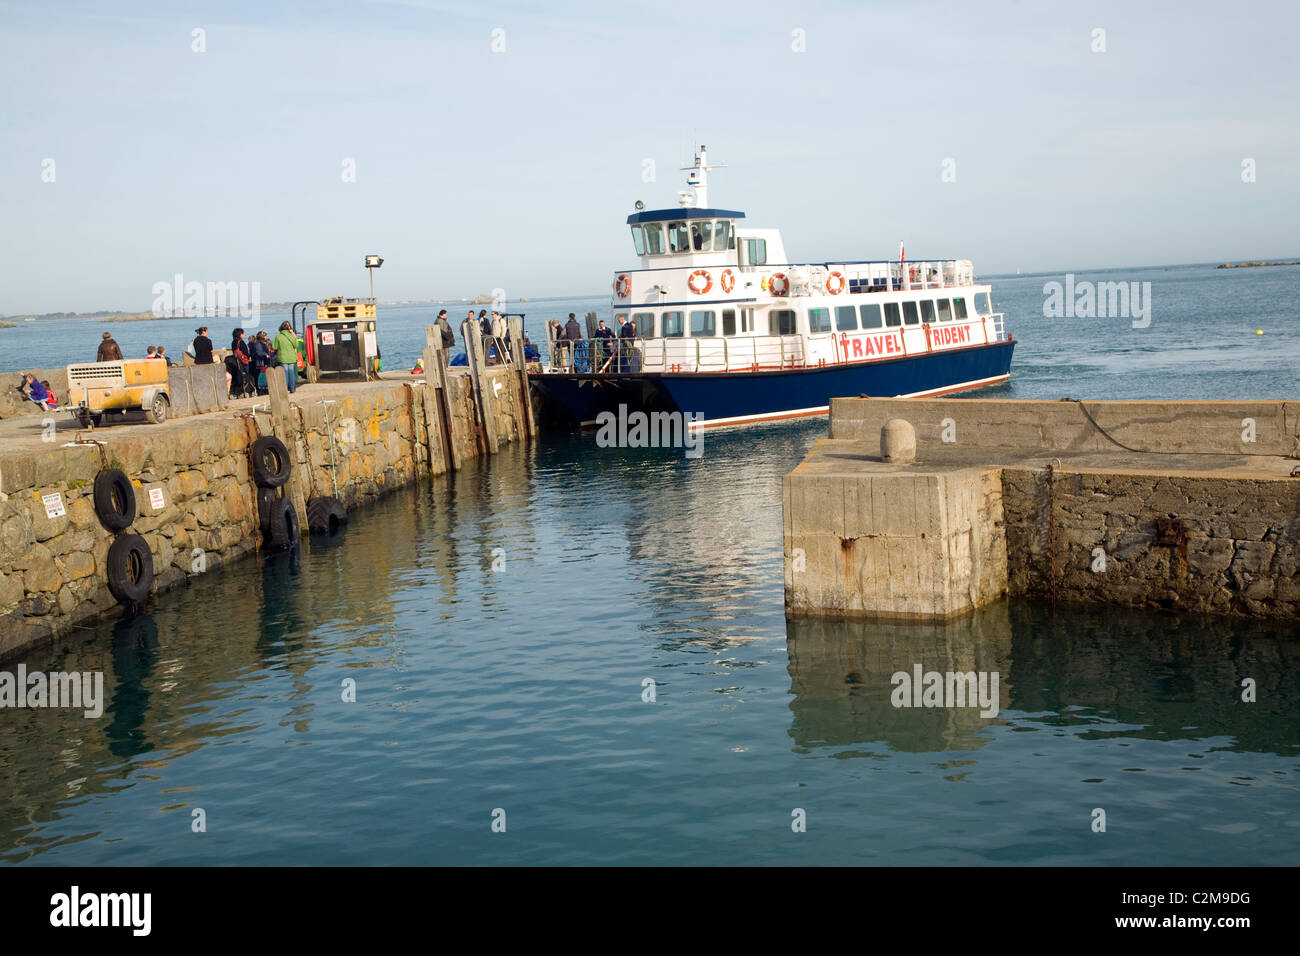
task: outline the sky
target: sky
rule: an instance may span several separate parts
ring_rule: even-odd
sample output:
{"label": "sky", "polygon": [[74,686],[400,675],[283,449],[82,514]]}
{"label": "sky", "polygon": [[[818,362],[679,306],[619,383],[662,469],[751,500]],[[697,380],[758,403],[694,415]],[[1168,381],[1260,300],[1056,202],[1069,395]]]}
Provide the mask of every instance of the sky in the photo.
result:
{"label": "sky", "polygon": [[259,282],[263,302],[366,294],[365,254],[386,258],[375,278],[380,301],[442,299],[503,290],[508,298],[605,293],[616,269],[637,266],[625,220],[638,199],[652,209],[675,205],[693,143],[704,142],[718,168],[710,178],[710,205],[746,211],[749,225],[780,228],[792,261],[893,258],[905,239],[908,258],[969,258],[981,275],[1300,256],[1300,3],[921,3],[625,2],[469,3],[416,0],[0,2],[0,314],[150,309],[156,282]]}

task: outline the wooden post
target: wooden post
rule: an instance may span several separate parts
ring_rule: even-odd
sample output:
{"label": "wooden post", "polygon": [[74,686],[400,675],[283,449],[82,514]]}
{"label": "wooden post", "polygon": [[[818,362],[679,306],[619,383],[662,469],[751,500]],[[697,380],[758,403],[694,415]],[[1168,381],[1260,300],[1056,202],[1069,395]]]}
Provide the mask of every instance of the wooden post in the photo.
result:
{"label": "wooden post", "polygon": [[304,535],[309,532],[307,519],[305,489],[308,477],[305,473],[306,468],[301,441],[292,416],[285,374],[281,366],[267,369],[267,381],[271,412],[273,434],[284,443],[290,455],[291,467],[289,479],[281,492],[291,500],[299,519],[300,533]]}
{"label": "wooden post", "polygon": [[426,377],[430,384],[436,391],[436,402],[438,406],[443,427],[445,461],[448,469],[458,471],[462,466],[462,458],[457,438],[457,425],[448,383],[447,354],[441,343],[441,336],[437,326],[426,327],[426,350],[432,350],[434,360],[431,365],[426,356]]}
{"label": "wooden post", "polygon": [[437,326],[426,326],[426,346],[422,353],[425,370],[425,386],[421,395],[425,419],[426,440],[429,456],[429,472],[431,476],[444,473],[450,468],[440,407],[437,372],[439,368],[439,357],[434,342],[440,342],[440,331]]}
{"label": "wooden post", "polygon": [[482,426],[482,451],[486,454],[496,454],[498,450],[494,418],[488,406],[483,381],[486,376],[486,368],[484,362],[484,349],[481,334],[478,328],[467,323],[465,338],[475,404]]}
{"label": "wooden post", "polygon": [[514,362],[518,373],[521,392],[521,429],[525,434],[520,437],[534,438],[536,434],[536,425],[532,405],[523,337],[522,318],[514,317],[508,322]]}

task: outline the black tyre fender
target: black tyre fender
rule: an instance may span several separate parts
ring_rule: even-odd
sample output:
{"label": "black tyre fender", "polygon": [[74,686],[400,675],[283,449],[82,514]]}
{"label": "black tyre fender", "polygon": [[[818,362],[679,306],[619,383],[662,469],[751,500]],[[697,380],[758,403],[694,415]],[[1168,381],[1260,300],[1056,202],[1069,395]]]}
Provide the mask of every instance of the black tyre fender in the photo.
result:
{"label": "black tyre fender", "polygon": [[284,443],[275,436],[262,436],[253,443],[251,455],[254,479],[258,486],[264,488],[274,488],[282,486],[290,477],[291,463],[288,451]]}
{"label": "black tyre fender", "polygon": [[94,482],[93,497],[95,511],[101,522],[108,530],[116,532],[127,529],[138,513],[134,488],[125,473],[119,469],[105,468],[97,474]]}
{"label": "black tyre fender", "polygon": [[276,488],[257,488],[257,496],[259,527],[264,535],[269,533],[273,509],[279,498]]}
{"label": "black tyre fender", "polygon": [[107,575],[110,592],[122,604],[142,602],[149,594],[154,580],[154,568],[152,555],[145,539],[138,534],[123,534],[116,537],[107,554]]}
{"label": "black tyre fender", "polygon": [[296,549],[299,543],[300,529],[299,519],[291,500],[282,497],[272,505],[269,529],[270,546],[275,550],[283,551]]}
{"label": "black tyre fender", "polygon": [[312,499],[307,505],[307,523],[311,534],[333,535],[337,533],[348,520],[346,509],[338,498],[331,496],[325,496]]}

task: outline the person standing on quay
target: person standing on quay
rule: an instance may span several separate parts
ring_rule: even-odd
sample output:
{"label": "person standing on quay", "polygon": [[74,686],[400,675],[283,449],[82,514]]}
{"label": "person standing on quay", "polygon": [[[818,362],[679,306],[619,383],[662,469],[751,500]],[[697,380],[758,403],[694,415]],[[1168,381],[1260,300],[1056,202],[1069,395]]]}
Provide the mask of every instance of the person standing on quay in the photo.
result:
{"label": "person standing on quay", "polygon": [[454,346],[455,338],[454,333],[450,326],[447,316],[447,310],[443,309],[439,311],[436,322],[439,329],[444,350],[449,352]]}
{"label": "person standing on quay", "polygon": [[207,335],[208,330],[205,325],[196,329],[196,335],[192,344],[195,365],[202,365],[213,364],[213,343]]}
{"label": "person standing on quay", "polygon": [[296,389],[298,349],[297,337],[292,330],[292,324],[288,321],[283,321],[278,333],[272,342],[271,346],[279,362],[284,366],[287,386],[290,393],[294,393]]}
{"label": "person standing on quay", "polygon": [[120,348],[113,338],[110,332],[104,332],[98,349],[96,362],[117,361],[121,361],[123,358]]}

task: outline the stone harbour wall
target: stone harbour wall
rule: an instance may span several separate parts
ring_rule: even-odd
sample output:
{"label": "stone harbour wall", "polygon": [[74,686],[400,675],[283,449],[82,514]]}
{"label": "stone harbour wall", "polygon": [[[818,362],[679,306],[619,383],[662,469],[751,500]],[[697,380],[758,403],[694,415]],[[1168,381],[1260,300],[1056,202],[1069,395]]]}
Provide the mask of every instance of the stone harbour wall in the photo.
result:
{"label": "stone harbour wall", "polygon": [[[153,557],[155,595],[262,548],[256,486],[250,471],[249,450],[256,436],[274,433],[265,401],[255,412],[242,408],[157,424],[96,429],[90,434],[104,445],[71,445],[66,431],[37,450],[0,447],[0,658],[18,655],[118,606],[107,585],[106,558],[116,533],[107,530],[94,512],[93,480],[105,465],[125,471],[136,493],[137,517],[125,532],[142,535]],[[286,442],[306,500],[335,493],[352,510],[394,489],[445,471],[445,464],[430,455],[422,391],[431,386],[413,378],[411,383],[391,380],[305,389],[290,397],[289,420],[294,429]],[[449,376],[446,397],[461,458],[468,462],[481,455],[475,424],[476,410],[469,375]],[[493,408],[499,444],[524,438],[518,402],[519,375],[510,368],[491,368],[486,381],[502,380]],[[56,496],[64,514],[51,517],[46,505]]]}
{"label": "stone harbour wall", "polygon": [[[1050,517],[1047,475],[1041,470],[1003,468],[1003,505],[1010,591],[1072,601],[1238,614],[1267,618],[1300,618],[1300,479],[1232,479],[1183,475],[1064,473],[1052,481]],[[1163,536],[1157,520],[1167,522]]]}

